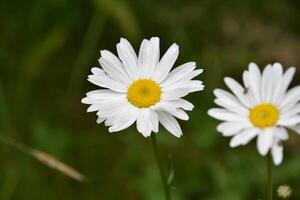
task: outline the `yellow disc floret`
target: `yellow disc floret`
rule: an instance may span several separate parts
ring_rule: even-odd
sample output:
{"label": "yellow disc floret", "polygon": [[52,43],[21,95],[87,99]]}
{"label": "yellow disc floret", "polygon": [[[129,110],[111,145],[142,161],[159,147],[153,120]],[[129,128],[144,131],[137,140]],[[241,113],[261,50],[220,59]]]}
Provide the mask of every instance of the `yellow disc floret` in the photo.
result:
{"label": "yellow disc floret", "polygon": [[130,85],[127,92],[127,98],[130,103],[137,107],[142,108],[146,108],[156,104],[160,99],[161,93],[161,89],[159,85],[154,81],[149,79],[139,79],[141,80],[137,80]]}
{"label": "yellow disc floret", "polygon": [[262,128],[270,127],[275,125],[279,117],[279,112],[277,108],[273,105],[268,103],[263,103],[265,104],[260,104],[250,110],[249,118],[253,125],[257,127]]}

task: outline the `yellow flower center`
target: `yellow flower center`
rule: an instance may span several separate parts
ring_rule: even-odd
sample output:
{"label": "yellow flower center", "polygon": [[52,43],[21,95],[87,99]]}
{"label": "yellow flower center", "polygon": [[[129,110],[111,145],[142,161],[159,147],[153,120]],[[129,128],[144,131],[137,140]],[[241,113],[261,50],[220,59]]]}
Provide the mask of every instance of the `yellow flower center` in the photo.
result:
{"label": "yellow flower center", "polygon": [[141,79],[132,83],[129,87],[127,93],[127,98],[130,103],[137,107],[142,108],[146,108],[156,104],[160,99],[161,93],[161,89],[159,85],[154,81],[149,79]]}
{"label": "yellow flower center", "polygon": [[250,110],[250,114],[249,116],[250,120],[254,126],[261,128],[263,128],[270,127],[275,125],[279,117],[279,112],[277,108],[273,105],[271,104],[266,103],[258,105]]}

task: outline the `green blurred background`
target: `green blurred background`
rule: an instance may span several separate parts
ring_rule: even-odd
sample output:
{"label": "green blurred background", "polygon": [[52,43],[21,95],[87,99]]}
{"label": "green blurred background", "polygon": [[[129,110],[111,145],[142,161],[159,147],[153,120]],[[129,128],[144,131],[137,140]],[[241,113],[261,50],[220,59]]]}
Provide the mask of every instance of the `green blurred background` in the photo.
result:
{"label": "green blurred background", "polygon": [[[262,66],[277,61],[283,63],[285,67],[293,65],[299,67],[292,85],[300,84],[300,0],[227,0],[176,0],[166,1],[144,0],[94,0],[90,1],[78,0],[2,0],[0,6],[0,133],[26,145],[49,153],[83,173],[89,179],[84,182],[78,182],[38,162],[34,158],[0,142],[0,200],[46,200],[61,199],[66,200],[83,199],[87,200],[102,199],[144,200],[163,199],[163,191],[158,171],[151,147],[150,138],[146,139],[133,128],[110,135],[103,124],[97,126],[95,113],[86,113],[87,106],[80,103],[86,92],[96,88],[86,80],[91,66],[98,66],[97,60],[101,49],[108,49],[115,53],[115,45],[121,36],[127,38],[137,51],[142,39],[158,35],[161,39],[161,51],[164,52],[174,41],[180,45],[180,54],[177,64],[193,60],[206,71],[198,78],[204,81],[206,87],[204,91],[189,95],[188,99],[196,106],[188,122],[180,122],[185,135],[180,140],[168,134],[162,127],[158,138],[160,150],[167,163],[169,152],[173,155],[175,170],[174,189],[172,193],[175,200],[197,199],[214,200],[250,200],[265,199],[266,159],[258,155],[254,142],[245,147],[230,149],[228,145],[229,139],[221,136],[215,129],[218,122],[207,116],[207,109],[213,106],[212,90],[217,87],[225,88],[223,81],[223,76],[231,76],[239,80],[242,72],[252,60]],[[290,140],[285,143],[285,154],[283,163],[274,169],[274,187],[285,183],[293,188],[293,199],[300,200],[300,136],[292,134]]]}

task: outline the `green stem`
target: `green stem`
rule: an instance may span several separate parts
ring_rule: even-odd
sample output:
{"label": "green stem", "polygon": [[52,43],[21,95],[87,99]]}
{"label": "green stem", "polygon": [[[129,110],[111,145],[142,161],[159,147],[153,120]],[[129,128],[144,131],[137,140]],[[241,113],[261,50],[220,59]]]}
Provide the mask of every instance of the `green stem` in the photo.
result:
{"label": "green stem", "polygon": [[272,189],[272,158],[271,154],[268,154],[267,159],[267,200],[272,200],[272,192],[273,194]]}
{"label": "green stem", "polygon": [[161,178],[163,183],[164,189],[166,200],[171,200],[170,190],[169,186],[167,182],[167,178],[163,169],[163,166],[161,160],[159,156],[155,134],[151,134],[151,140],[154,153],[156,160],[160,173]]}

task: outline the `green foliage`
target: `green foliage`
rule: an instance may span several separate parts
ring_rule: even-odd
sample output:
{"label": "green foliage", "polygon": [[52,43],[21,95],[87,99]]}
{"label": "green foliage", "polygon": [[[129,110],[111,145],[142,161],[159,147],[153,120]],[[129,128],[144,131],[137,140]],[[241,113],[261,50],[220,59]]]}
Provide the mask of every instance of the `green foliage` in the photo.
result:
{"label": "green foliage", "polygon": [[[27,145],[50,153],[74,167],[88,177],[88,182],[78,183],[15,150],[0,144],[0,200],[26,200],[41,199],[45,200],[62,199],[66,200],[83,199],[87,200],[106,199],[140,200],[163,199],[163,190],[149,139],[145,139],[133,128],[114,134],[109,134],[104,126],[95,124],[96,116],[86,112],[86,106],[79,102],[87,91],[96,88],[86,81],[90,67],[98,65],[99,50],[106,49],[116,52],[115,45],[120,37],[127,37],[137,50],[143,37],[160,36],[162,53],[175,41],[180,47],[179,63],[192,60],[196,61],[199,68],[206,69],[200,78],[205,84],[205,91],[190,95],[188,99],[195,105],[194,111],[190,113],[190,120],[181,123],[184,133],[182,138],[178,139],[168,134],[161,128],[161,133],[156,137],[167,165],[169,153],[173,155],[174,173],[173,184],[176,188],[172,192],[175,200],[192,199],[218,200],[265,199],[266,159],[258,155],[254,142],[245,147],[230,149],[228,144],[229,140],[221,136],[215,129],[217,122],[207,116],[206,112],[213,104],[212,90],[217,87],[225,87],[222,80],[224,76],[231,76],[239,80],[241,73],[251,61],[257,62],[260,66],[277,61],[281,62],[287,67],[291,65],[300,66],[300,5],[298,0],[277,0],[273,1],[247,0],[242,1],[234,0],[223,1],[179,0],[166,1],[144,0],[95,0],[91,1],[69,0],[48,0],[8,1],[4,0],[0,4],[0,132]],[[300,185],[299,173],[300,169],[300,136],[294,136],[285,146],[285,156],[283,164],[274,169],[274,186],[289,184],[293,191],[293,199],[300,199],[300,193],[297,189]],[[294,84],[300,82],[300,68],[298,68]]]}

